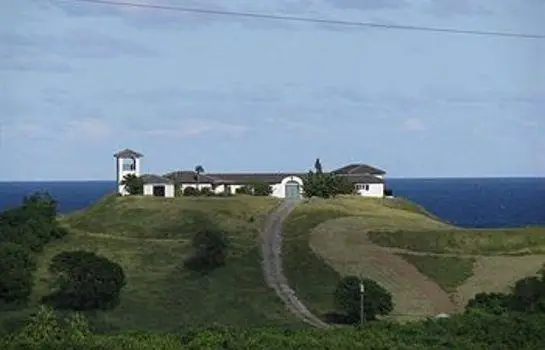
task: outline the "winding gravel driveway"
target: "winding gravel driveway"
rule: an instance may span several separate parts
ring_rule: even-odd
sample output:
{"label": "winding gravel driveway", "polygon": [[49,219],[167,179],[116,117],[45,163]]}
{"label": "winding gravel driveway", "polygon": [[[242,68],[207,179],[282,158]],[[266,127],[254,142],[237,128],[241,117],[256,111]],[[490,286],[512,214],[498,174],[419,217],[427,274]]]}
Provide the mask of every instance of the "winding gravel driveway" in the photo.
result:
{"label": "winding gravel driveway", "polygon": [[276,210],[267,217],[263,232],[263,242],[262,246],[263,260],[263,271],[266,282],[270,288],[272,288],[284,303],[287,308],[303,321],[317,328],[325,328],[329,327],[328,325],[310,312],[296,296],[294,291],[289,287],[288,282],[282,270],[282,259],[281,254],[283,230],[283,222],[293,210],[297,204],[297,200],[285,200]]}

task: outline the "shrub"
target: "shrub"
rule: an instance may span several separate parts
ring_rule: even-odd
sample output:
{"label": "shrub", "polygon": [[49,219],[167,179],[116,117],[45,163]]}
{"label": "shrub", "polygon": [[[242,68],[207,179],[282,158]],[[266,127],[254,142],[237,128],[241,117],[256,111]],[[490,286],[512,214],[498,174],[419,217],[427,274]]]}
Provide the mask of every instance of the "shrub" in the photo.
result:
{"label": "shrub", "polygon": [[194,253],[184,262],[184,266],[189,269],[197,272],[201,272],[205,273],[226,264],[227,250],[228,244],[227,235],[222,231],[216,228],[211,227],[199,231],[194,237],[192,242]]}
{"label": "shrub", "polygon": [[200,192],[199,195],[206,196],[213,196],[214,194],[214,193],[211,188],[207,187],[203,187],[199,192]]}
{"label": "shrub", "polygon": [[336,309],[344,314],[353,322],[358,322],[360,318],[361,305],[360,300],[361,296],[360,287],[360,282],[364,284],[365,289],[364,294],[364,314],[365,320],[375,320],[377,315],[386,315],[393,310],[393,303],[391,294],[388,292],[376,282],[370,279],[360,279],[354,276],[347,276],[340,281],[334,293]]}
{"label": "shrub", "polygon": [[504,293],[486,293],[482,292],[475,295],[473,299],[469,300],[468,304],[466,306],[466,311],[476,310],[480,310],[485,311],[492,314],[501,315],[507,313],[509,310],[512,298],[512,296]]}
{"label": "shrub", "polygon": [[33,274],[36,268],[35,262],[29,250],[21,245],[14,243],[6,242],[0,244],[0,299],[7,303],[20,302],[26,302],[32,291],[33,283]]}
{"label": "shrub", "polygon": [[198,196],[199,192],[195,187],[188,186],[190,187],[188,187],[184,188],[183,193],[184,196]]}
{"label": "shrub", "polygon": [[235,193],[238,194],[247,195],[251,195],[253,194],[253,190],[252,187],[248,185],[244,185],[244,186],[236,188]]}
{"label": "shrub", "polygon": [[253,195],[258,196],[267,196],[271,195],[273,191],[272,188],[268,183],[264,182],[256,182],[252,184],[253,191]]}
{"label": "shrub", "polygon": [[94,253],[80,250],[79,251],[63,252],[53,257],[49,269],[50,273],[54,275],[58,289],[51,294],[43,298],[44,302],[60,309],[84,310],[103,309],[110,309],[116,307],[119,302],[119,297],[121,290],[125,284],[125,275],[120,265]]}
{"label": "shrub", "polygon": [[144,185],[142,179],[133,174],[126,174],[121,182],[121,184],[125,186],[125,190],[131,195],[142,195],[143,193],[143,189]]}

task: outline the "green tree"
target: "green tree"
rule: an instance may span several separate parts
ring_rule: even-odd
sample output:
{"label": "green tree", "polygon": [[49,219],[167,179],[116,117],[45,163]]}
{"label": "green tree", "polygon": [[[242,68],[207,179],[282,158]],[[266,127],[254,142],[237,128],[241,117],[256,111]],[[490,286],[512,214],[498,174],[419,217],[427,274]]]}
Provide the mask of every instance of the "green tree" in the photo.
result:
{"label": "green tree", "polygon": [[466,311],[477,310],[481,310],[492,314],[499,315],[508,314],[512,300],[512,295],[503,293],[483,293],[478,293],[467,303],[466,307]]}
{"label": "green tree", "polygon": [[199,192],[195,187],[189,186],[183,190],[183,195],[186,196],[198,196],[199,194]]}
{"label": "green tree", "polygon": [[142,179],[138,177],[134,174],[126,174],[121,182],[121,185],[124,185],[126,190],[129,194],[130,195],[142,195],[143,193],[143,184],[144,186]]}
{"label": "green tree", "polygon": [[258,181],[251,184],[253,195],[258,196],[268,196],[272,194],[272,187],[267,183],[262,181]]}
{"label": "green tree", "polygon": [[196,183],[197,181],[197,191],[201,190],[200,189],[200,175],[205,171],[202,165],[198,165],[194,168]]}
{"label": "green tree", "polygon": [[322,174],[323,172],[323,171],[320,159],[318,157],[315,161],[314,168],[315,168],[315,172],[318,174]]}
{"label": "green tree", "polygon": [[249,195],[253,195],[253,190],[251,186],[249,185],[246,185],[236,188],[235,192],[236,194]]}
{"label": "green tree", "polygon": [[51,294],[43,298],[44,302],[60,309],[84,310],[111,309],[118,305],[120,293],[125,284],[125,274],[120,265],[106,258],[87,251],[80,250],[63,252],[54,256],[49,266],[49,271],[54,277],[54,283],[56,290]]}
{"label": "green tree", "polygon": [[33,285],[33,274],[36,269],[36,264],[30,251],[23,246],[15,243],[5,242],[0,244],[0,299],[7,303],[20,302],[26,302],[31,293]]}
{"label": "green tree", "polygon": [[340,280],[334,294],[334,302],[336,309],[346,315],[350,321],[355,323],[360,320],[361,302],[360,281],[364,286],[364,314],[365,320],[375,320],[378,315],[386,315],[393,310],[393,303],[391,294],[373,280],[369,279],[360,279],[355,276],[348,276]]}
{"label": "green tree", "polygon": [[192,241],[194,252],[192,256],[185,260],[184,265],[187,268],[194,271],[205,273],[226,264],[228,241],[227,236],[224,232],[214,227],[206,227],[200,231],[197,232]]}

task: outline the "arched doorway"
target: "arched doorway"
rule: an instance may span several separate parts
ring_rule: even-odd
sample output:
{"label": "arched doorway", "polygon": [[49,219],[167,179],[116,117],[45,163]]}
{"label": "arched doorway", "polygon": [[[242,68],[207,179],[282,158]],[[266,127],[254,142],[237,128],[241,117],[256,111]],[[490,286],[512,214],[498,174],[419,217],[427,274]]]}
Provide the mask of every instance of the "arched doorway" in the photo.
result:
{"label": "arched doorway", "polygon": [[288,199],[299,199],[300,197],[300,185],[298,182],[289,180],[285,185],[285,198]]}

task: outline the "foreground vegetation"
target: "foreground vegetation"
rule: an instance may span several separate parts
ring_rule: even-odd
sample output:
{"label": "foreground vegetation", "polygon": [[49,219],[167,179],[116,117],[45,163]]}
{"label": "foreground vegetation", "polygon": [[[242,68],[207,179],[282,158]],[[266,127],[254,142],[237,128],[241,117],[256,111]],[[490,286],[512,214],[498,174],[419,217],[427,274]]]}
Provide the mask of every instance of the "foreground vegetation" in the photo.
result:
{"label": "foreground vegetation", "polygon": [[527,315],[498,316],[480,312],[472,312],[447,319],[399,324],[380,322],[366,325],[363,329],[349,328],[326,330],[311,330],[289,331],[267,328],[256,328],[248,329],[221,327],[186,330],[178,334],[166,334],[146,332],[126,333],[111,335],[100,335],[91,333],[83,317],[76,315],[60,320],[49,310],[43,309],[19,332],[0,340],[0,349],[102,349],[106,350],[123,349],[249,349],[384,349],[392,350],[403,349],[503,349],[523,350],[540,349],[545,342],[545,319],[543,314]]}

